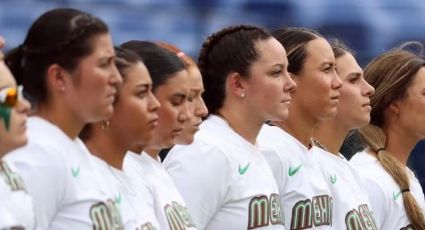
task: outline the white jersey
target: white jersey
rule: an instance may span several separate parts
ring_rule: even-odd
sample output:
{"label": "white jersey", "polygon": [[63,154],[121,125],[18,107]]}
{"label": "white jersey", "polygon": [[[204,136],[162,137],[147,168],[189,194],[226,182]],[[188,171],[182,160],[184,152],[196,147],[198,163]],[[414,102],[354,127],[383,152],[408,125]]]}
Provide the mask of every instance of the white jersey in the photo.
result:
{"label": "white jersey", "polygon": [[113,195],[106,189],[99,185],[96,179],[97,174],[96,169],[91,163],[91,155],[81,150],[76,142],[71,139],[56,126],[39,117],[31,117],[27,120],[29,144],[12,152],[5,157],[7,161],[13,162],[24,181],[29,193],[33,198],[37,228],[57,230],[70,229],[88,230],[99,229],[123,229],[121,217],[113,199]]}
{"label": "white jersey", "polygon": [[[410,222],[407,216],[404,206],[403,198],[400,187],[396,183],[392,177],[388,174],[376,158],[364,151],[356,154],[351,158],[350,163],[353,167],[362,177],[365,189],[367,190],[372,210],[373,211],[378,229],[391,230],[409,229]],[[412,171],[408,167],[404,168],[408,171],[410,183],[410,191],[421,208],[425,212],[425,205],[424,194],[420,184]]]}
{"label": "white jersey", "polygon": [[124,162],[124,170],[132,179],[136,183],[144,183],[152,195],[154,210],[156,218],[159,223],[159,229],[169,230],[188,229],[192,230],[197,229],[194,224],[186,208],[186,204],[177,189],[172,179],[165,170],[158,159],[154,159],[146,153],[136,154],[132,152],[127,152]]}
{"label": "white jersey", "polygon": [[20,227],[24,229],[32,229],[35,227],[34,218],[34,213],[33,206],[31,198],[27,192],[21,176],[17,174],[15,168],[11,165],[0,159],[0,229],[14,229]]}
{"label": "white jersey", "polygon": [[313,156],[319,150],[314,145],[310,150],[306,147],[295,138],[278,127],[266,125],[263,125],[258,138],[259,144],[272,150],[270,151],[265,151],[264,154],[270,165],[278,185],[281,202],[284,208],[285,224],[287,229],[332,229],[332,213],[333,199],[327,184],[321,173],[320,167]]}
{"label": "white jersey", "polygon": [[337,156],[322,149],[318,148],[314,155],[317,162],[323,165],[321,168],[323,175],[330,189],[333,200],[332,225],[333,229],[340,229],[361,230],[365,229],[370,230],[378,230],[374,220],[367,193],[363,188],[363,184],[360,177],[351,166],[347,160],[340,154]]}
{"label": "white jersey", "polygon": [[224,229],[228,230],[239,229],[284,229],[282,212],[276,183],[270,168],[260,150],[258,145],[252,145],[234,131],[224,120],[217,116],[212,115],[200,125],[200,130],[196,133],[194,142],[190,145],[184,146],[180,145],[172,148],[164,162],[165,167],[173,178],[177,187],[186,201],[190,213],[200,229]]}
{"label": "white jersey", "polygon": [[153,213],[153,207],[148,205],[149,201],[149,193],[139,184],[134,184],[130,177],[124,171],[114,168],[102,159],[94,155],[92,155],[86,145],[80,140],[77,141],[81,149],[92,156],[91,162],[94,168],[97,168],[96,183],[109,191],[113,196],[114,203],[121,213],[121,218],[125,229],[132,230],[144,230],[159,229],[157,222],[156,223],[154,217],[152,221],[149,217],[149,213]]}

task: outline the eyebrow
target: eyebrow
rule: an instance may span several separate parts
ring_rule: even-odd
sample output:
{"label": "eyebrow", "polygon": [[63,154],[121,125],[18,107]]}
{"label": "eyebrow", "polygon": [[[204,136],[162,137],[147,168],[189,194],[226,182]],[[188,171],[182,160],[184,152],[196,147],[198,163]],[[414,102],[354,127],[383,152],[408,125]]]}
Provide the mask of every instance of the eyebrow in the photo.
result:
{"label": "eyebrow", "polygon": [[362,75],[362,73],[360,72],[350,72],[350,73],[346,75],[348,76],[352,76],[353,75],[357,77],[361,77]]}
{"label": "eyebrow", "polygon": [[139,88],[148,87],[152,85],[152,83],[142,83],[137,85],[136,84],[135,88]]}
{"label": "eyebrow", "polygon": [[285,65],[283,64],[277,63],[279,64],[275,64],[270,67],[277,67],[275,66],[283,68]]}
{"label": "eyebrow", "polygon": [[102,57],[100,58],[99,61],[100,62],[104,60],[110,61],[112,58],[113,60],[117,57],[114,55],[110,55],[112,56]]}
{"label": "eyebrow", "polygon": [[171,95],[171,97],[178,97],[184,99],[188,96],[186,94],[177,92],[177,93]]}
{"label": "eyebrow", "polygon": [[331,65],[332,66],[336,66],[336,64],[335,63],[330,61],[325,61],[327,62],[323,62],[320,66]]}

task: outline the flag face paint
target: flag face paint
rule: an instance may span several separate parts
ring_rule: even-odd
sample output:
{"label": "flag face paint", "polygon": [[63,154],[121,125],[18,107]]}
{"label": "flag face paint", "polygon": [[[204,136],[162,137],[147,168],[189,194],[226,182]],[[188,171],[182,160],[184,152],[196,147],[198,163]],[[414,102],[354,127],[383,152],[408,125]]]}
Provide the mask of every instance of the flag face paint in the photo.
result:
{"label": "flag face paint", "polygon": [[7,131],[9,130],[10,126],[10,124],[12,109],[11,107],[0,104],[0,121],[3,121],[5,125]]}

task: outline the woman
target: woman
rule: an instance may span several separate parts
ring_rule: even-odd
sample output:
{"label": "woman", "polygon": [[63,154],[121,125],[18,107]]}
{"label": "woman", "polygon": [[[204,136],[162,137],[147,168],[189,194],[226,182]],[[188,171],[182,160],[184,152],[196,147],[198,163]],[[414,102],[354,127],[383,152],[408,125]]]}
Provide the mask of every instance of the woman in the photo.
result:
{"label": "woman", "polygon": [[81,151],[75,141],[78,135],[86,124],[108,119],[112,114],[117,88],[122,80],[114,64],[115,55],[110,35],[107,27],[101,20],[81,11],[72,9],[53,9],[43,14],[34,22],[29,30],[24,43],[6,57],[6,61],[15,77],[24,85],[25,91],[36,105],[32,115],[28,120],[28,144],[7,156],[6,160],[15,164],[25,183],[28,191],[34,201],[37,229],[67,229],[71,226],[75,229],[98,229],[102,226],[106,226],[110,229],[123,229],[121,215],[113,198],[116,195],[97,183],[99,179],[96,167],[90,164],[91,155]]}
{"label": "woman", "polygon": [[[30,108],[29,103],[22,96],[20,91],[22,88],[18,87],[11,73],[4,63],[2,50],[0,52],[0,198],[2,202],[0,204],[0,229],[15,229],[19,228],[30,229],[34,229],[34,211],[31,197],[27,193],[25,185],[22,180],[21,176],[16,171],[12,164],[4,162],[1,158],[11,151],[27,144],[26,126],[27,114]],[[4,40],[0,35],[0,48],[4,47]]]}
{"label": "woman", "polygon": [[200,53],[199,65],[205,85],[204,100],[211,115],[202,123],[193,143],[175,150],[166,157],[164,164],[188,204],[188,209],[199,229],[248,229],[264,227],[270,229],[284,229],[283,216],[278,195],[278,190],[271,171],[257,144],[257,135],[263,123],[268,120],[281,120],[287,118],[290,99],[290,92],[294,90],[295,85],[288,75],[286,53],[281,44],[262,28],[246,25],[241,25],[223,29],[211,35],[204,43]]}
{"label": "woman", "polygon": [[116,201],[120,203],[119,207],[121,208],[123,222],[126,229],[149,229],[148,226],[159,228],[155,216],[153,208],[150,204],[152,200],[148,191],[136,181],[133,184],[131,180],[123,171],[123,163],[126,153],[136,145],[146,145],[151,138],[158,119],[157,112],[159,107],[159,103],[152,92],[152,81],[146,67],[139,56],[135,53],[125,49],[119,48],[115,48],[116,57],[115,62],[118,69],[123,79],[123,83],[119,89],[117,94],[117,98],[114,103],[114,114],[108,120],[86,126],[80,136],[84,143],[80,142],[82,148],[86,151],[94,155],[93,164],[97,165],[103,178],[107,178],[109,189],[117,194]]}
{"label": "woman", "polygon": [[322,172],[329,187],[333,198],[333,204],[332,227],[336,229],[377,229],[371,210],[367,194],[363,187],[359,176],[349,164],[347,160],[339,153],[339,149],[350,130],[356,129],[368,124],[370,119],[370,97],[374,92],[374,88],[367,83],[363,77],[363,72],[357,63],[352,51],[340,41],[335,40],[330,43],[336,59],[336,71],[343,83],[339,91],[340,95],[337,114],[333,119],[324,121],[319,123],[314,131],[314,137],[313,142],[321,149],[316,152],[316,160],[321,163],[325,163],[327,167],[321,167]]}
{"label": "woman", "polygon": [[288,70],[297,85],[297,89],[292,95],[289,117],[283,121],[273,121],[273,126],[264,125],[259,135],[259,143],[263,146],[274,150],[266,152],[266,157],[270,164],[279,187],[279,193],[285,216],[285,222],[288,229],[307,229],[312,228],[327,229],[331,227],[332,205],[332,197],[326,182],[320,172],[320,167],[313,158],[316,149],[311,142],[313,131],[318,123],[324,120],[333,118],[336,114],[339,97],[339,90],[342,83],[335,71],[335,58],[331,46],[322,36],[315,31],[303,28],[288,28],[276,30],[272,33],[288,52]]}
{"label": "woman", "polygon": [[424,95],[425,83],[425,62],[422,58],[406,49],[401,48],[392,50],[380,55],[367,65],[364,71],[365,79],[375,88],[376,92],[371,98],[371,119],[370,124],[360,129],[360,133],[367,146],[364,151],[356,154],[350,161],[352,165],[364,179],[364,186],[368,193],[378,229],[425,229],[424,211],[425,207],[424,195],[421,187],[413,172],[407,167],[406,163],[411,151],[418,142],[425,137],[424,119],[425,111],[425,99]]}
{"label": "woman", "polygon": [[175,142],[177,136],[179,136],[183,129],[183,124],[191,117],[188,107],[189,87],[190,85],[188,75],[183,64],[176,55],[157,45],[151,42],[133,41],[122,44],[122,47],[132,50],[139,54],[143,59],[152,78],[154,94],[162,106],[158,110],[158,124],[153,131],[152,139],[145,145],[140,148],[134,148],[135,151],[127,153],[124,163],[124,169],[130,176],[133,180],[144,184],[152,194],[156,217],[159,223],[160,229],[196,229],[186,209],[186,204],[174,184],[171,178],[165,170],[162,165],[158,155],[161,149],[171,147]]}
{"label": "woman", "polygon": [[[204,86],[202,81],[202,77],[198,67],[191,57],[184,53],[179,49],[173,45],[165,43],[157,43],[162,47],[176,54],[184,64],[186,69],[188,73],[190,85],[190,93],[188,99],[192,115],[190,119],[185,122],[183,129],[180,135],[176,137],[175,144],[184,145],[190,144],[193,142],[195,133],[199,130],[199,125],[201,124],[202,120],[208,113],[208,111],[202,98],[202,95],[204,91]],[[163,161],[170,149],[165,149],[160,151],[160,156]],[[178,146],[174,146],[174,147],[178,148]]]}

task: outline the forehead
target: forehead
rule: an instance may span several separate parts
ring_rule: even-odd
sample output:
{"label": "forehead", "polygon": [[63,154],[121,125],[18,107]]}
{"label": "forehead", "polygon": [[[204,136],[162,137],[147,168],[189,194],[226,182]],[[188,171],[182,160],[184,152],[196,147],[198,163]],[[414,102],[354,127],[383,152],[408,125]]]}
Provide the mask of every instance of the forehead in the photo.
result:
{"label": "forehead", "polygon": [[420,88],[418,89],[423,90],[425,87],[425,67],[421,67],[415,75],[415,76],[412,83],[411,88]]}
{"label": "forehead", "polygon": [[336,65],[338,74],[341,74],[340,78],[341,77],[345,77],[345,75],[352,73],[363,73],[363,71],[352,54],[348,53],[346,53],[336,59]]}
{"label": "forehead", "polygon": [[5,64],[3,60],[0,60],[0,89],[6,87],[12,87],[16,86],[16,83],[14,78],[13,77],[13,76]]}
{"label": "forehead", "polygon": [[265,63],[276,62],[270,64],[275,64],[279,63],[280,64],[286,60],[286,52],[284,48],[279,41],[272,37],[265,40],[260,40],[255,43],[255,47],[258,55],[257,62],[261,62]]}
{"label": "forehead", "polygon": [[92,55],[113,55],[115,54],[111,37],[109,33],[105,33],[97,35],[96,35],[91,39],[90,44],[93,50]]}
{"label": "forehead", "polygon": [[202,77],[202,76],[198,68],[199,67],[194,66],[190,66],[187,70],[189,81],[192,89],[193,88],[198,88],[203,86]]}
{"label": "forehead", "polygon": [[307,54],[305,62],[315,66],[323,64],[325,62],[335,62],[335,59],[334,54],[331,47],[327,41],[325,39],[321,38],[317,38],[313,40],[312,40],[307,43],[305,47]]}
{"label": "forehead", "polygon": [[188,73],[186,70],[182,70],[180,71],[175,73],[167,79],[163,85],[159,85],[158,88],[161,87],[165,87],[169,89],[170,90],[179,90],[187,88],[188,90],[188,86],[189,80]]}
{"label": "forehead", "polygon": [[129,67],[124,71],[125,77],[124,76],[125,82],[131,82],[136,84],[143,83],[151,83],[151,78],[149,73],[146,67],[143,63],[139,61],[135,64],[134,64]]}

